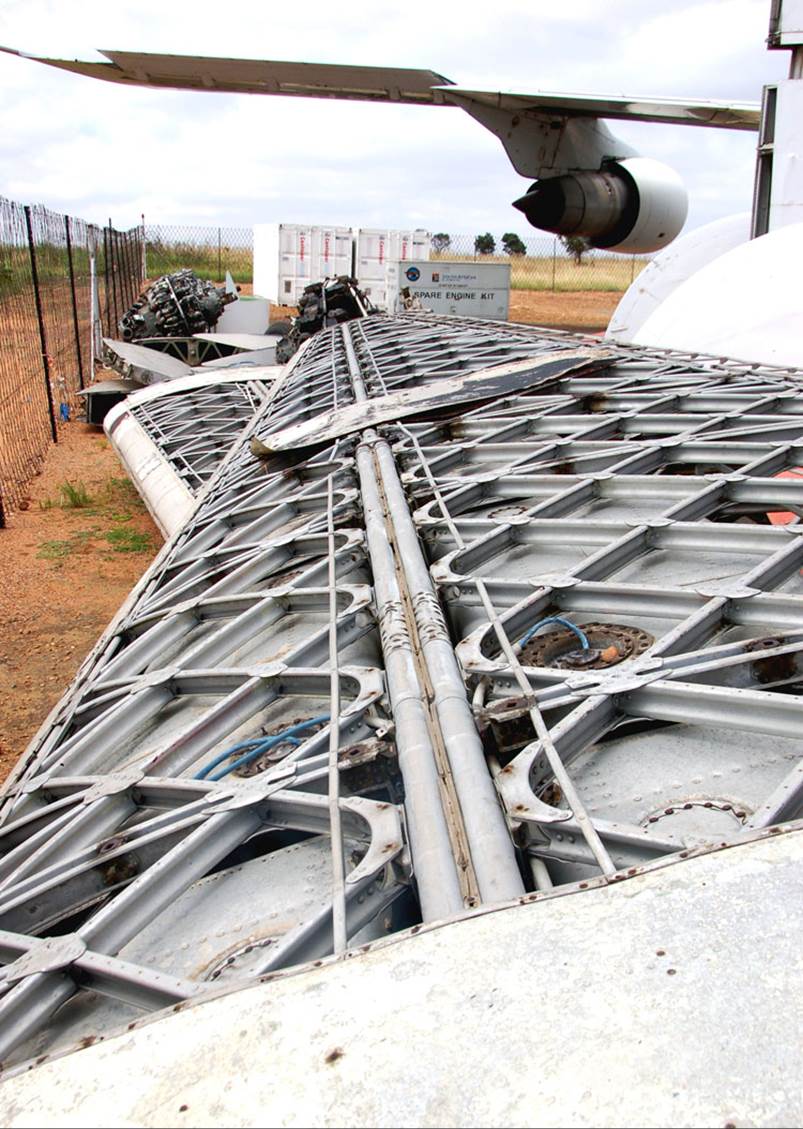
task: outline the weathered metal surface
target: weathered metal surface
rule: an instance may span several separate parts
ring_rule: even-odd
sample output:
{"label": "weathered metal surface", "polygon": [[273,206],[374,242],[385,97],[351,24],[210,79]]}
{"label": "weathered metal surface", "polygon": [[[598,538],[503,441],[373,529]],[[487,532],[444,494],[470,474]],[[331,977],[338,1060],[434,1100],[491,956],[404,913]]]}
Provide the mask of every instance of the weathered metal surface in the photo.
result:
{"label": "weathered metal surface", "polygon": [[[196,507],[139,585],[11,776],[0,813],[0,958],[9,964],[58,931],[78,935],[86,951],[58,969],[22,976],[0,999],[0,1058],[11,1068],[125,1026],[141,1015],[228,983],[359,948],[364,940],[529,894],[566,891],[562,952],[586,951],[585,899],[600,901],[617,920],[617,952],[628,936],[621,924],[644,867],[665,863],[683,897],[703,898],[691,859],[723,843],[734,846],[799,816],[803,803],[799,732],[803,707],[803,580],[802,481],[782,474],[803,463],[803,383],[798,372],[620,346],[602,347],[525,327],[416,316],[356,321],[311,338],[257,408],[244,404],[217,464],[200,451]],[[454,403],[433,420],[432,400],[470,373],[536,371],[554,365],[547,383],[508,386],[491,401]],[[252,456],[252,440],[268,450],[281,432],[347,409],[357,421],[346,436],[263,460]],[[529,964],[542,942],[538,915],[554,901],[503,913],[518,941],[478,944],[489,978],[503,975],[487,954],[526,945]],[[696,1066],[730,1098],[731,1050],[708,1043],[704,1018],[696,1029]],[[207,386],[186,434],[188,449],[226,398]],[[149,433],[168,456],[192,391]],[[733,972],[706,979],[706,1009],[731,1007]],[[405,391],[419,409],[366,424],[371,407]],[[531,982],[565,1007],[552,949]],[[789,951],[774,933],[760,957],[780,982]],[[783,1046],[763,1038],[766,1072],[786,1070]],[[786,912],[787,890],[766,882],[767,917]],[[702,911],[699,899],[672,916],[679,935]],[[478,974],[473,964],[443,988],[460,995]],[[750,1075],[754,1121],[764,1116],[766,1094]],[[614,960],[607,978],[621,999],[623,971]],[[507,1037],[521,1013],[506,1001],[503,1018]],[[578,1015],[588,1006],[588,982],[577,982]],[[329,1032],[330,1011],[302,1018]],[[699,1110],[690,1097],[677,1119],[694,1120]],[[746,846],[727,856],[754,858]]]}
{"label": "weathered metal surface", "polygon": [[104,354],[107,361],[126,378],[136,380],[143,385],[165,380],[173,380],[192,374],[192,368],[177,357],[140,344],[104,338]]}
{"label": "weathered metal surface", "polygon": [[274,344],[276,335],[269,332],[264,335],[252,333],[200,333],[193,335],[199,340],[229,346],[239,353],[262,349],[269,345]]}
{"label": "weathered metal surface", "polygon": [[498,909],[373,946],[372,950],[201,1003],[188,1003],[156,1023],[146,1022],[71,1057],[49,1061],[0,1085],[0,1115],[7,1126],[107,1126],[174,1126],[209,1125],[467,1125],[536,1126],[795,1125],[803,1115],[799,1068],[801,1041],[796,1002],[802,987],[797,938],[803,925],[803,831],[797,829],[645,872],[613,886],[539,896],[535,902]]}
{"label": "weathered metal surface", "polygon": [[135,392],[107,414],[104,425],[110,441],[164,535],[170,537],[185,524],[195,506],[196,498],[268,395],[268,390],[279,374],[280,369],[261,366],[257,372],[248,366],[231,374],[186,376],[170,382],[160,382]]}
{"label": "weathered metal surface", "polygon": [[548,392],[550,387],[566,377],[591,367],[600,372],[614,355],[599,349],[592,350],[561,351],[538,358],[512,362],[450,378],[444,375],[436,382],[411,382],[412,386],[341,407],[278,432],[272,432],[267,447],[271,453],[296,449],[337,438],[363,429],[414,415],[446,408],[460,408],[472,402],[476,404],[519,392]]}

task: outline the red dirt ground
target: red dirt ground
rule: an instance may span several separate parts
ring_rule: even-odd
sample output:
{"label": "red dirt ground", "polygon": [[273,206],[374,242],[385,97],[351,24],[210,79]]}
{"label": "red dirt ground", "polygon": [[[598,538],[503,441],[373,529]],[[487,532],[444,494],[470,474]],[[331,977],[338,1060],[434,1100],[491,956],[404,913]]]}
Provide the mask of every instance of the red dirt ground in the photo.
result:
{"label": "red dirt ground", "polygon": [[[83,659],[162,544],[161,536],[144,508],[105,437],[96,429],[78,422],[61,427],[59,444],[50,448],[41,474],[32,481],[26,510],[10,515],[7,528],[0,530],[0,777],[4,778],[70,682]],[[84,485],[91,500],[88,506],[62,508],[60,488],[65,482]]]}

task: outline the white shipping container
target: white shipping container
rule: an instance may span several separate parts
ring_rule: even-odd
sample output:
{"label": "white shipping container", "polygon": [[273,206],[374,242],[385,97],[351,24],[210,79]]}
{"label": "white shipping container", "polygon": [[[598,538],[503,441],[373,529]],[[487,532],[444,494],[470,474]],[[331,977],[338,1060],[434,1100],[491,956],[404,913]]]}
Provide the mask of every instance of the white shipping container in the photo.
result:
{"label": "white shipping container", "polygon": [[389,296],[389,309],[399,311],[403,308],[400,295],[400,290],[408,289],[411,295],[418,297],[423,307],[436,313],[453,314],[497,320],[506,320],[508,316],[511,268],[510,263],[454,262],[440,260],[431,262],[427,259],[398,264],[393,288]]}
{"label": "white shipping container", "polygon": [[429,260],[431,241],[431,234],[423,229],[407,230],[397,230],[361,228],[356,231],[355,252],[355,273],[361,288],[367,291],[375,304],[387,308],[388,295],[394,292],[396,284],[397,263],[402,262]]}
{"label": "white shipping container", "polygon": [[369,280],[368,282],[361,285],[361,289],[375,306],[382,310],[388,310],[389,295],[391,291],[385,281]]}
{"label": "white shipping container", "polygon": [[266,297],[278,304],[295,305],[307,285],[327,277],[353,273],[353,234],[351,228],[346,227],[287,224],[262,224],[254,226],[254,293]]}

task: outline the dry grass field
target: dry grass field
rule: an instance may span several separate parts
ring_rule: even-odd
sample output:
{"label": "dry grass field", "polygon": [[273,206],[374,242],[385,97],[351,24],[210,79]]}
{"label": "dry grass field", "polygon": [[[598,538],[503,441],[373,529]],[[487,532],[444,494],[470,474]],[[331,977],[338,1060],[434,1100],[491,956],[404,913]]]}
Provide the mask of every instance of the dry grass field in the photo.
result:
{"label": "dry grass field", "polygon": [[450,253],[430,256],[435,260],[511,264],[511,291],[602,292],[624,292],[633,280],[648,264],[648,260],[624,257],[597,256],[591,253],[577,264],[560,249],[554,256],[460,255]]}

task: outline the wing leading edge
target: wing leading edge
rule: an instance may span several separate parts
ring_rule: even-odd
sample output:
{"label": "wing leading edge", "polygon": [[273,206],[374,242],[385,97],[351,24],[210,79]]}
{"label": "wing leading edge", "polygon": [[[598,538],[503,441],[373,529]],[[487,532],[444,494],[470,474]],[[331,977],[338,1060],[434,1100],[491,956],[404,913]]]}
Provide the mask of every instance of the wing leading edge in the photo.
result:
{"label": "wing leading edge", "polygon": [[760,110],[758,103],[547,92],[522,93],[468,89],[457,85],[433,70],[188,56],[112,51],[101,52],[108,62],[51,59],[1,47],[5,52],[93,78],[130,85],[193,90],[402,103],[424,105],[457,105],[467,109],[466,103],[514,113],[530,111],[548,116],[623,119],[746,130],[758,129]]}

